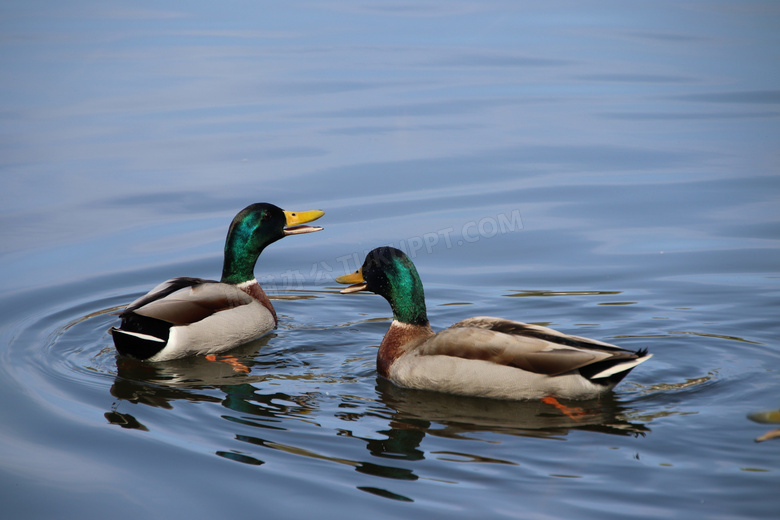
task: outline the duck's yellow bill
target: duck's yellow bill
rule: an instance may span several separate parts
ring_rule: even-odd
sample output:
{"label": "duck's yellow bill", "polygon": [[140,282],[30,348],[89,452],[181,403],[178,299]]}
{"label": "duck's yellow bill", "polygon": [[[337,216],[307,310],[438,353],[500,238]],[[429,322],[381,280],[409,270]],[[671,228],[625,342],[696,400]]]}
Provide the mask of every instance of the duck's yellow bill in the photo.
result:
{"label": "duck's yellow bill", "polygon": [[337,277],[336,282],[344,284],[354,284],[340,291],[341,293],[345,294],[357,292],[365,290],[367,285],[363,278],[362,271],[362,267],[355,272],[345,275]]}
{"label": "duck's yellow bill", "polygon": [[317,226],[312,226],[300,225],[302,224],[313,221],[323,216],[324,212],[320,210],[312,210],[308,211],[300,212],[283,211],[286,219],[286,226],[283,234],[288,235],[308,233],[322,230],[324,228]]}

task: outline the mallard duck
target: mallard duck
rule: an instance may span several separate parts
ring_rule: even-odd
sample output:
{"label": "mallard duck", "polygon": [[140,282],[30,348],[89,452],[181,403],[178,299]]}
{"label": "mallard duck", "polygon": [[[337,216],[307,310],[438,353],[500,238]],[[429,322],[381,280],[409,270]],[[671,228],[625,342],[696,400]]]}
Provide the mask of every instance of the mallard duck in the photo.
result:
{"label": "mallard duck", "polygon": [[273,305],[255,278],[254,268],[259,256],[266,246],[286,236],[320,231],[321,227],[300,225],[320,218],[325,212],[317,210],[302,212],[289,212],[269,203],[256,203],[245,208],[236,215],[229,228],[225,244],[222,276],[220,281],[186,277],[178,277],[165,281],[132,303],[120,314],[121,325],[110,329],[116,349],[121,354],[148,361],[161,361],[201,354],[211,355],[224,352],[265,334],[277,325],[277,317]]}
{"label": "mallard duck", "polygon": [[603,342],[576,336],[567,335],[546,327],[498,318],[481,316],[465,319],[437,333],[432,330],[428,320],[422,284],[413,262],[400,250],[389,247],[380,247],[369,253],[360,269],[353,273],[338,277],[337,282],[351,285],[340,292],[351,293],[367,290],[383,296],[392,308],[393,320],[378,350],[377,367],[379,375],[402,387],[438,391],[447,393],[505,399],[523,399],[550,398],[579,399],[592,398],[611,389],[625,377],[632,368],[652,357],[644,350],[634,352]]}

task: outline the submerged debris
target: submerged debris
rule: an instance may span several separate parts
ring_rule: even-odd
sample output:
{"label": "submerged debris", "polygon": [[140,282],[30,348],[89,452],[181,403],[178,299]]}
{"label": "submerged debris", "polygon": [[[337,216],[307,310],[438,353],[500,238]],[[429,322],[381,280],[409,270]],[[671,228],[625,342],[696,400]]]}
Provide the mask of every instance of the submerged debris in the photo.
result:
{"label": "submerged debris", "polygon": [[[763,424],[767,424],[780,423],[780,409],[775,410],[763,411],[748,414],[747,417],[752,421]],[[754,442],[762,442],[776,438],[780,438],[780,428],[772,430],[756,438]]]}

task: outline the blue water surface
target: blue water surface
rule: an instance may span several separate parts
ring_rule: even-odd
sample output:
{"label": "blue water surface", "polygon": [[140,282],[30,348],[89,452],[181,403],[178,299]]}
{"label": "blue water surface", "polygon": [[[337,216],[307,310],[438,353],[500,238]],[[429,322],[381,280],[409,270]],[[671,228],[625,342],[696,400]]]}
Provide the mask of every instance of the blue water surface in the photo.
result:
{"label": "blue water surface", "polygon": [[[779,505],[780,440],[754,441],[779,425],[751,422],[747,414],[780,408],[780,268],[780,147],[780,4],[760,1],[354,2],[274,3],[10,1],[0,7],[0,143],[0,503],[8,518],[208,518],[241,517],[290,518],[775,518]],[[551,326],[559,330],[652,352],[654,356],[602,399],[572,403],[584,412],[575,419],[544,403],[480,400],[400,389],[376,377],[375,352],[392,318],[388,304],[375,294],[341,295],[334,278],[357,268],[368,250],[389,243],[411,255],[424,282],[431,324],[437,330],[469,316],[491,315]],[[197,358],[153,365],[117,358],[107,331],[127,303],[173,275],[219,277],[226,228],[238,209],[261,200],[292,210],[323,209],[323,232],[286,238],[265,250],[255,271],[281,317],[275,332],[233,352],[249,373]]]}

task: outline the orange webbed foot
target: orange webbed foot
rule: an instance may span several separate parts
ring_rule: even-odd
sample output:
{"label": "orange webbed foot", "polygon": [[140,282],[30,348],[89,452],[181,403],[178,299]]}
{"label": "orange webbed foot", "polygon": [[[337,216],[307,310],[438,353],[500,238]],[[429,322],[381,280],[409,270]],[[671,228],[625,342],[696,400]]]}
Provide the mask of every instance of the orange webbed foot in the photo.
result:
{"label": "orange webbed foot", "polygon": [[228,355],[218,357],[213,354],[204,356],[207,360],[216,362],[217,361],[223,362],[228,364],[233,368],[234,372],[241,373],[249,373],[251,369],[239,361],[236,357]]}
{"label": "orange webbed foot", "polygon": [[563,414],[576,421],[580,420],[586,413],[582,408],[578,407],[569,407],[561,403],[554,397],[549,396],[541,399],[541,401],[545,403],[553,406],[560,410]]}

